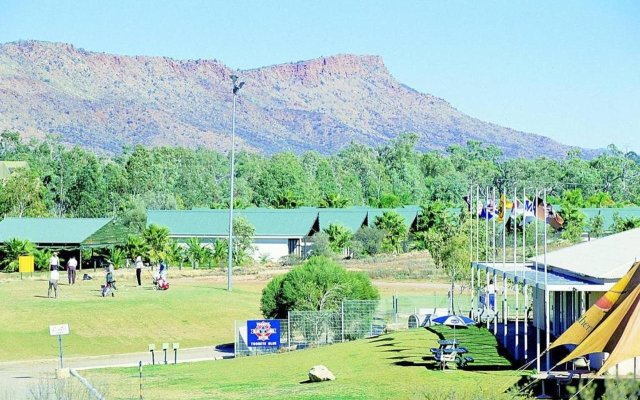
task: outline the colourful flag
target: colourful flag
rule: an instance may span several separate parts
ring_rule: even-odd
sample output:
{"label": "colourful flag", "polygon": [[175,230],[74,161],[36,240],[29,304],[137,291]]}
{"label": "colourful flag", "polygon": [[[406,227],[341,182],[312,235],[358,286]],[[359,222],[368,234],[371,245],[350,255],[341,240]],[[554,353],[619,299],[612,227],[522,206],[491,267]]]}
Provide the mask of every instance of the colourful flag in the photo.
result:
{"label": "colourful flag", "polygon": [[547,203],[545,211],[544,205],[544,201],[538,197],[535,201],[536,207],[536,217],[541,220],[552,226],[556,230],[561,229],[564,223],[564,220],[561,215],[556,212],[551,204]]}
{"label": "colourful flag", "polygon": [[497,221],[499,222],[503,222],[504,218],[505,210],[508,209],[512,208],[513,204],[511,201],[506,198],[505,194],[501,194],[500,201],[498,208],[498,217]]}
{"label": "colourful flag", "polygon": [[535,208],[536,208],[534,202],[526,198],[525,198],[522,211],[523,219],[520,226],[524,226],[528,224],[533,221],[536,217]]}

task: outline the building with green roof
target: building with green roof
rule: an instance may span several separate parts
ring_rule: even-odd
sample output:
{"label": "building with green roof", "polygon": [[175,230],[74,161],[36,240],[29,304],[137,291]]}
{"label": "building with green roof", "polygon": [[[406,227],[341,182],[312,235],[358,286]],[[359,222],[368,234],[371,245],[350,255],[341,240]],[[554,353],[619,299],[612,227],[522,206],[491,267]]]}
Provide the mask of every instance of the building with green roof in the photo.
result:
{"label": "building with green roof", "polygon": [[581,208],[580,210],[587,218],[585,229],[590,229],[590,220],[598,215],[603,217],[603,228],[604,232],[613,232],[615,219],[616,216],[623,219],[636,218],[640,218],[640,207],[626,207],[624,208]]}
{"label": "building with green roof", "polygon": [[417,220],[420,210],[420,206],[405,206],[405,207],[382,209],[372,209],[374,208],[368,210],[368,220],[367,222],[368,226],[374,226],[376,218],[383,215],[386,212],[395,212],[401,216],[404,220],[406,226],[408,230],[415,230],[417,226]]}
{"label": "building with green roof", "polygon": [[28,240],[40,248],[46,248],[56,251],[61,251],[65,253],[65,257],[72,254],[77,256],[82,266],[81,254],[79,250],[110,247],[124,244],[129,233],[128,229],[111,218],[24,218],[8,217],[0,222],[0,243],[5,243],[12,239]]}
{"label": "building with green roof", "polygon": [[[253,240],[254,258],[278,259],[291,254],[302,256],[306,255],[309,247],[309,238],[320,229],[318,219],[318,212],[314,209],[276,209],[253,208],[235,210],[234,215],[244,217],[255,229],[255,234]],[[147,210],[147,226],[154,224],[166,227],[169,231],[171,237],[179,241],[185,241],[189,238],[195,237],[204,242],[210,242],[228,237],[228,219],[229,211],[224,209],[216,210],[212,209],[206,210]]]}
{"label": "building with green roof", "polygon": [[361,227],[366,225],[367,221],[368,209],[364,208],[345,208],[341,209],[331,208],[317,208],[320,230],[325,230],[332,224],[341,225],[347,228],[352,233],[357,232]]}
{"label": "building with green roof", "polygon": [[[264,258],[277,259],[292,254],[306,256],[313,240],[313,235],[333,224],[343,225],[354,234],[361,226],[373,225],[376,216],[381,215],[386,211],[394,211],[401,215],[409,229],[415,228],[419,209],[417,205],[391,209],[379,209],[368,207],[351,207],[342,209],[306,207],[295,209],[280,209],[252,208],[235,210],[234,215],[244,216],[255,229],[253,241],[253,258],[258,259]],[[184,242],[190,238],[198,238],[204,243],[211,243],[218,239],[228,238],[228,209],[194,209],[192,210],[147,210],[147,226],[154,224],[165,227],[169,230],[171,238]]]}
{"label": "building with green roof", "polygon": [[22,218],[8,217],[0,222],[0,243],[4,243],[13,238],[24,239],[28,240],[37,246],[58,249],[88,248],[107,247],[122,244],[126,242],[128,231],[125,227],[117,223],[111,218]]}

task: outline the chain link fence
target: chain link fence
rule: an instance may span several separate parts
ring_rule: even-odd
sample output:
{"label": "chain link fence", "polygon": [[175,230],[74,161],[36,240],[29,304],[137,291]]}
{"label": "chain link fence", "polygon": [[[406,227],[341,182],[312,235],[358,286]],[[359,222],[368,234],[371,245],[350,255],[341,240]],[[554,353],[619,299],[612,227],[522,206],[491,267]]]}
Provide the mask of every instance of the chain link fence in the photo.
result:
{"label": "chain link fence", "polygon": [[235,321],[235,356],[245,356],[299,350],[376,336],[386,332],[390,328],[397,330],[410,328],[410,318],[416,315],[431,314],[435,312],[446,313],[449,301],[447,295],[435,295],[431,296],[396,296],[382,300],[344,300],[338,310],[308,311],[290,311],[287,319],[280,319],[280,347],[263,347],[257,348],[248,346],[246,321]]}

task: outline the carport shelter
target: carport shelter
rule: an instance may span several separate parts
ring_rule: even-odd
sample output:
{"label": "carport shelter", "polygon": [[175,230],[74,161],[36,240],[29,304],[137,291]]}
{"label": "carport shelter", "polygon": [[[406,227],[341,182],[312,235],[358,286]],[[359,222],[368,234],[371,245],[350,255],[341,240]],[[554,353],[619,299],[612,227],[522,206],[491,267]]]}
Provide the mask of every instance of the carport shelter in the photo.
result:
{"label": "carport shelter", "polygon": [[94,248],[101,248],[124,244],[129,233],[128,229],[111,218],[20,218],[8,217],[0,222],[0,244],[15,238],[30,241],[40,248],[45,248],[53,250],[70,250]]}

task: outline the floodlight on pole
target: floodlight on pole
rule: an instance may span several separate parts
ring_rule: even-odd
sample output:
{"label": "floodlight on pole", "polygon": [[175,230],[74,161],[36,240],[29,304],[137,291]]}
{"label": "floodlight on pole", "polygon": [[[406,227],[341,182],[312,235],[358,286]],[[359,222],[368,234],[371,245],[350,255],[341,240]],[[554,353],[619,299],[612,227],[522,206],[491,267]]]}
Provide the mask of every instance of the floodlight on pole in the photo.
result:
{"label": "floodlight on pole", "polygon": [[232,291],[233,246],[233,218],[234,196],[234,178],[235,156],[235,130],[236,108],[237,94],[240,89],[244,86],[244,82],[237,83],[238,77],[236,74],[230,76],[233,84],[233,100],[232,123],[232,140],[231,149],[230,172],[230,191],[229,214],[229,226],[228,249],[228,267],[227,276],[228,278],[227,287],[228,292]]}

